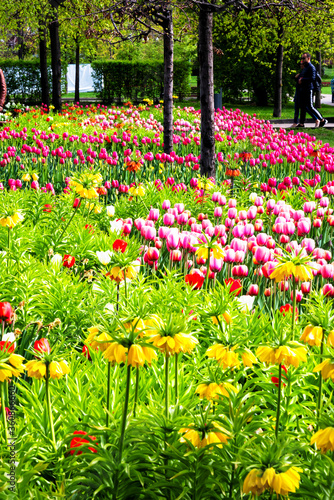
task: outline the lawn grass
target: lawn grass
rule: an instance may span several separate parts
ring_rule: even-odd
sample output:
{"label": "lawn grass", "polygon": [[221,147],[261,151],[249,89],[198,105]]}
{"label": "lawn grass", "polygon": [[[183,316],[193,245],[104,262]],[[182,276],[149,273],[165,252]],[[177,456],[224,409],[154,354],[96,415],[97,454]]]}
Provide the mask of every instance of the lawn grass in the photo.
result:
{"label": "lawn grass", "polygon": [[[95,92],[80,92],[79,96],[81,97],[79,98],[93,98],[95,99],[97,95]],[[73,93],[69,93],[65,94],[62,95],[62,99],[74,99],[74,91]]]}
{"label": "lawn grass", "polygon": [[[228,109],[239,109],[242,111],[252,115],[255,113],[258,118],[263,119],[269,120],[274,119],[273,114],[273,106],[263,107],[259,107],[245,103],[242,104],[228,103],[225,104],[223,101],[223,106]],[[281,119],[292,119],[294,114],[294,102],[289,103],[285,104],[282,110],[282,114]],[[183,101],[176,102],[176,106],[180,106],[182,108],[188,106],[193,106],[196,110],[200,108],[200,102],[197,100],[189,100]],[[334,117],[334,106],[328,105],[321,105],[321,113],[326,117]]]}

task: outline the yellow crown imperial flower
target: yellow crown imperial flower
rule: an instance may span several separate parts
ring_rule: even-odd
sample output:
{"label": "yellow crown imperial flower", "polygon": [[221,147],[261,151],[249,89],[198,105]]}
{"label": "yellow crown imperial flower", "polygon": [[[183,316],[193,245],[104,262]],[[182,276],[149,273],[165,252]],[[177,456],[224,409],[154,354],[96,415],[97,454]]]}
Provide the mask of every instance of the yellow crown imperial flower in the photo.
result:
{"label": "yellow crown imperial flower", "polygon": [[327,339],[327,345],[332,346],[330,347],[334,347],[334,330],[333,330],[329,332]]}
{"label": "yellow crown imperial flower", "polygon": [[68,362],[61,360],[63,361],[52,361],[49,365],[49,372],[50,378],[56,379],[60,379],[62,376],[67,375],[70,371],[69,367],[67,363]]}
{"label": "yellow crown imperial flower", "polygon": [[211,422],[206,428],[202,429],[194,427],[182,428],[180,429],[179,433],[184,433],[184,435],[180,438],[180,442],[191,442],[194,447],[198,448],[202,448],[208,445],[215,444],[220,447],[227,443],[229,438],[228,431],[221,426],[215,422]]}
{"label": "yellow crown imperial flower", "polygon": [[[128,365],[130,365],[134,367],[142,366],[144,365],[146,361],[150,364],[156,355],[153,348],[148,348],[147,346],[145,350],[142,346],[137,344],[134,344],[129,348],[127,360]],[[152,351],[152,355],[150,355],[149,351]],[[148,358],[145,356],[148,355]]]}
{"label": "yellow crown imperial flower", "polygon": [[[39,360],[32,360],[27,363],[26,368],[29,376],[37,379],[41,379],[46,377],[47,373],[47,363],[43,359]],[[69,366],[68,366],[67,362],[62,360],[63,361],[51,361],[48,366],[49,370],[49,378],[58,379],[70,372]]]}
{"label": "yellow crown imperial flower", "polygon": [[11,229],[24,219],[24,217],[20,211],[18,211],[11,216],[3,217],[0,219],[0,223],[3,227],[7,227]]}
{"label": "yellow crown imperial flower", "polygon": [[307,343],[311,346],[320,346],[321,344],[322,339],[323,335],[323,330],[322,328],[318,326],[317,326],[310,325],[306,326],[300,338],[300,341],[303,341]]}
{"label": "yellow crown imperial flower", "polygon": [[99,334],[99,331],[97,327],[89,327],[88,330],[89,334],[86,340],[86,344],[90,345],[92,349],[96,350],[95,349],[99,348],[102,352],[106,350],[110,344],[112,340],[112,338],[105,332],[103,332]]}
{"label": "yellow crown imperial flower", "polygon": [[24,359],[22,356],[13,353],[9,353],[1,350],[0,354],[2,354],[0,361],[0,383],[10,379],[14,376],[19,377],[21,373],[23,373],[26,367],[23,365]]}
{"label": "yellow crown imperial flower", "polygon": [[217,399],[222,396],[229,398],[232,391],[237,393],[238,391],[233,385],[227,382],[224,382],[219,384],[215,383],[204,383],[199,385],[194,393],[197,393],[201,399],[209,399],[207,400]]}
{"label": "yellow crown imperial flower", "polygon": [[32,360],[27,362],[26,367],[28,376],[31,377],[38,379],[44,378],[46,374],[46,365],[44,361],[40,360]]}
{"label": "yellow crown imperial flower", "polygon": [[198,340],[190,334],[178,333],[173,336],[162,336],[159,334],[155,335],[148,340],[153,343],[153,345],[159,348],[161,352],[164,352],[167,356],[176,354],[181,352],[185,353],[187,352],[191,352],[198,343]]}
{"label": "yellow crown imperial flower", "polygon": [[299,487],[300,476],[299,474],[303,470],[297,467],[291,467],[286,471],[281,473],[277,473],[274,468],[269,468],[263,471],[262,469],[252,469],[245,478],[243,485],[243,492],[246,494],[251,493],[254,495],[258,496],[266,490],[276,493],[277,495],[288,496],[290,492],[295,492]]}
{"label": "yellow crown imperial flower", "polygon": [[210,346],[206,352],[206,355],[210,358],[215,358],[221,366],[225,369],[229,367],[237,367],[241,364],[238,358],[238,353],[234,351],[238,346],[233,346],[230,350],[230,346],[225,346],[221,344],[215,344],[212,346]]}
{"label": "yellow crown imperial flower", "polygon": [[245,349],[243,353],[241,354],[243,365],[246,367],[252,367],[254,363],[257,363],[257,359],[253,353],[248,349]]}
{"label": "yellow crown imperial flower", "polygon": [[327,427],[316,432],[311,439],[310,444],[312,445],[315,443],[318,449],[320,449],[322,453],[327,453],[327,451],[334,451],[334,428],[332,427]]}
{"label": "yellow crown imperial flower", "polygon": [[306,348],[302,346],[296,342],[290,342],[290,345],[285,345],[274,348],[267,346],[261,346],[257,349],[256,354],[260,361],[265,363],[268,365],[278,364],[283,364],[287,367],[291,365],[298,367],[300,362],[306,362],[307,358],[306,354],[307,354]]}
{"label": "yellow crown imperial flower", "polygon": [[334,365],[331,361],[330,359],[326,359],[321,363],[316,366],[313,370],[313,372],[317,372],[321,371],[321,374],[324,380],[331,378],[332,381],[334,381]]}
{"label": "yellow crown imperial flower", "polygon": [[113,363],[115,362],[119,364],[121,363],[125,363],[126,361],[126,356],[128,349],[123,346],[124,345],[117,343],[119,342],[112,342],[104,352],[104,356],[109,362]]}

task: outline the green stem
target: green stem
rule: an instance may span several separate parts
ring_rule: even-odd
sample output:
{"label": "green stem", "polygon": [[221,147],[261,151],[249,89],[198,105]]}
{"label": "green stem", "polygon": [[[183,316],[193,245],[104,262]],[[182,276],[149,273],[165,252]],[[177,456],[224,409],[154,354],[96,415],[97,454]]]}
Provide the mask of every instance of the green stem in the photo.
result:
{"label": "green stem", "polygon": [[281,397],[281,392],[282,372],[282,366],[280,363],[279,368],[279,372],[278,391],[277,412],[276,417],[276,421],[275,432],[276,440],[278,437],[279,421],[280,417],[280,413]]}
{"label": "green stem", "polygon": [[46,392],[47,408],[52,437],[52,441],[55,449],[56,451],[56,442],[54,426],[52,411],[51,404],[50,392],[49,383],[49,379],[50,375],[49,370],[49,364],[46,364]]}
{"label": "green stem", "polygon": [[168,419],[169,409],[169,357],[170,356],[166,355],[165,362],[165,414],[166,420]]}
{"label": "green stem", "polygon": [[59,243],[69,226],[75,215],[77,211],[78,207],[76,207],[72,215],[60,236],[57,240],[55,244],[55,246]]}
{"label": "green stem", "polygon": [[210,265],[210,249],[208,249],[208,256],[206,264],[207,270],[206,274],[205,287],[206,291],[208,288],[209,279]]}
{"label": "green stem", "polygon": [[119,449],[118,462],[121,463],[123,451],[123,448],[125,432],[126,423],[128,412],[129,396],[130,392],[131,372],[131,365],[128,365],[127,368],[126,385],[125,394],[125,398],[123,412],[121,427],[121,432],[120,436]]}
{"label": "green stem", "polygon": [[175,356],[175,405],[179,404],[178,403],[178,368],[178,353],[176,353]]}
{"label": "green stem", "polygon": [[134,419],[136,416],[136,410],[138,398],[139,386],[139,368],[137,365],[136,370],[136,376],[135,387],[135,391],[134,406],[133,413]]}
{"label": "green stem", "polygon": [[294,340],[295,319],[296,301],[296,283],[294,277],[292,278],[293,282],[293,300],[292,323],[292,340]]}
{"label": "green stem", "polygon": [[108,361],[107,380],[107,392],[106,411],[106,426],[107,428],[109,424],[110,408],[110,401],[111,381],[111,363],[112,362]]}
{"label": "green stem", "polygon": [[5,382],[1,382],[1,406],[3,422],[4,429],[5,435],[5,440],[7,447],[8,445],[8,432],[7,419],[5,403]]}
{"label": "green stem", "polygon": [[[319,425],[319,421],[321,416],[322,406],[322,394],[323,386],[322,375],[320,371],[319,376],[319,388],[317,406],[317,426]],[[320,352],[320,364],[322,361],[323,357],[324,341],[323,336],[324,338],[324,334],[323,332],[322,336]]]}
{"label": "green stem", "polygon": [[126,271],[124,268],[124,291],[125,299],[127,299],[127,284]]}
{"label": "green stem", "polygon": [[10,229],[8,226],[8,248],[7,263],[7,268],[8,270],[9,262],[10,246]]}

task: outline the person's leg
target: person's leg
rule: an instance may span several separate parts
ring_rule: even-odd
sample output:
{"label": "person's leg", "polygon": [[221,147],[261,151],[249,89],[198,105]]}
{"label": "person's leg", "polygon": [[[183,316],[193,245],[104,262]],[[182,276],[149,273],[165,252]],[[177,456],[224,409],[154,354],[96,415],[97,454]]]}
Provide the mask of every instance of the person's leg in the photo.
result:
{"label": "person's leg", "polygon": [[299,122],[300,102],[300,100],[299,92],[297,92],[296,90],[294,98],[294,123],[292,124],[297,125]]}
{"label": "person's leg", "polygon": [[306,116],[306,108],[308,100],[307,99],[307,91],[304,89],[302,89],[300,95],[300,122],[298,126],[299,127],[304,127],[305,120]]}
{"label": "person's leg", "polygon": [[314,107],[313,102],[313,90],[310,90],[309,93],[307,103],[306,105],[307,111],[311,116],[317,120],[321,120],[320,121],[324,120],[324,119],[320,112]]}

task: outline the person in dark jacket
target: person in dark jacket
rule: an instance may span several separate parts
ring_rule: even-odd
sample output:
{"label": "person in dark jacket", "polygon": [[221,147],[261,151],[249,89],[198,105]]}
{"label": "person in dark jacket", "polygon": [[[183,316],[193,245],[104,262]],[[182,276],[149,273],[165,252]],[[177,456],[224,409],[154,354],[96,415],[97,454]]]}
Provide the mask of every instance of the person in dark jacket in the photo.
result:
{"label": "person in dark jacket", "polygon": [[0,67],[0,112],[2,112],[6,97],[7,91],[7,89],[5,79],[3,72]]}
{"label": "person in dark jacket", "polygon": [[[292,127],[292,128],[296,128],[299,122],[299,116],[301,104],[301,86],[298,81],[302,71],[303,71],[304,67],[304,62],[302,59],[300,62],[300,71],[299,73],[295,75],[296,85],[295,93],[294,98],[294,121]],[[308,106],[306,110],[315,120],[315,128],[319,127],[320,121],[317,117]]]}
{"label": "person in dark jacket", "polygon": [[314,66],[311,62],[311,57],[309,53],[303,53],[302,60],[304,64],[304,68],[300,74],[298,82],[301,86],[300,93],[300,105],[301,109],[300,118],[300,122],[297,126],[298,128],[306,126],[304,124],[307,110],[311,115],[310,111],[312,111],[312,115],[321,121],[319,125],[321,127],[325,126],[329,122],[321,114],[313,105],[313,93],[314,87],[313,85],[316,79],[316,70]]}

